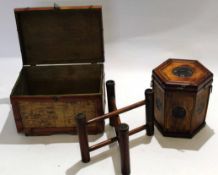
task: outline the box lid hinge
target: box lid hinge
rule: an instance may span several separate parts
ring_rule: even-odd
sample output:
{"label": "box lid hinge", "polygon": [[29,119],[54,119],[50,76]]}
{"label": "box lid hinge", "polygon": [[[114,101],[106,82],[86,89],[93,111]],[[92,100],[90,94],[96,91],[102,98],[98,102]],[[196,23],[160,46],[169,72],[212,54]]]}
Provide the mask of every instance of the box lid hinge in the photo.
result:
{"label": "box lid hinge", "polygon": [[56,3],[54,3],[54,10],[60,10],[60,6]]}

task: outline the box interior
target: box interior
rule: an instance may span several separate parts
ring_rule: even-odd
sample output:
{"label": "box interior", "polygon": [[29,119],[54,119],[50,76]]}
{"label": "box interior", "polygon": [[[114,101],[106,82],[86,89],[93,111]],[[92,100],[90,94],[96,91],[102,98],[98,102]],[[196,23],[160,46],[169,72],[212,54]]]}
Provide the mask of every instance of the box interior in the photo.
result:
{"label": "box interior", "polygon": [[25,66],[22,70],[15,86],[12,92],[12,96],[27,95],[53,95],[76,94],[85,94],[98,93],[102,93],[103,73],[103,64],[89,64],[87,65],[68,65],[46,66]]}

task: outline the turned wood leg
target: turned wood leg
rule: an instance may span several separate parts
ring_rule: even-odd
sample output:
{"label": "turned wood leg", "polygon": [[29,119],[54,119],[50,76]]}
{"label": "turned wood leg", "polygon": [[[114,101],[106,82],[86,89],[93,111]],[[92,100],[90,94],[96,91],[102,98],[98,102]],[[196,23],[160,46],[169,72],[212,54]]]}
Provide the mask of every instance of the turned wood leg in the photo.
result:
{"label": "turned wood leg", "polygon": [[[108,108],[109,112],[111,112],[115,110],[117,110],[116,105],[115,90],[115,82],[113,80],[109,80],[106,82],[107,94],[108,104]],[[112,126],[116,127],[120,122],[119,116],[115,116],[117,117],[113,117],[109,119],[110,122],[108,123]]]}
{"label": "turned wood leg", "polygon": [[154,133],[154,93],[152,89],[146,89],[145,92],[145,102],[146,106],[145,104],[146,110],[146,131],[148,136],[152,136]]}
{"label": "turned wood leg", "polygon": [[81,153],[82,161],[85,163],[90,161],[90,157],[88,141],[87,127],[86,122],[86,116],[82,113],[80,113],[75,117],[77,125],[77,130],[79,139],[80,149]]}
{"label": "turned wood leg", "polygon": [[121,164],[121,171],[123,175],[129,175],[130,173],[130,162],[129,145],[129,126],[126,124],[120,124],[118,127],[118,134],[120,150]]}

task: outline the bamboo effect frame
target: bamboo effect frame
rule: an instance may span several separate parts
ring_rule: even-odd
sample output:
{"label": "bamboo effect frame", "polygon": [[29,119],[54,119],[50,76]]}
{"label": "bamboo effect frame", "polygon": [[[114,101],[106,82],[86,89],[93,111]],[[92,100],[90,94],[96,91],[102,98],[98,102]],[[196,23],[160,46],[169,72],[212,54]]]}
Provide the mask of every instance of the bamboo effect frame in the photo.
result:
{"label": "bamboo effect frame", "polygon": [[[81,153],[82,162],[86,163],[90,161],[90,152],[112,143],[118,141],[120,149],[121,165],[121,171],[123,175],[130,175],[130,165],[129,142],[129,136],[137,133],[143,130],[147,130],[146,131],[147,136],[152,136],[154,133],[154,93],[152,89],[145,89],[145,99],[143,100],[117,110],[116,104],[115,91],[115,83],[112,79],[106,82],[107,91],[108,105],[109,113],[99,116],[87,121],[86,117],[83,113],[79,113],[75,118],[77,126],[77,130],[78,134]],[[89,146],[88,140],[87,125],[98,121],[107,119],[109,117],[109,122],[115,129],[116,136],[91,146]],[[126,124],[121,122],[119,114],[129,111],[138,107],[142,106],[145,105],[146,115],[146,123],[143,125],[133,129],[129,131],[129,126]]]}

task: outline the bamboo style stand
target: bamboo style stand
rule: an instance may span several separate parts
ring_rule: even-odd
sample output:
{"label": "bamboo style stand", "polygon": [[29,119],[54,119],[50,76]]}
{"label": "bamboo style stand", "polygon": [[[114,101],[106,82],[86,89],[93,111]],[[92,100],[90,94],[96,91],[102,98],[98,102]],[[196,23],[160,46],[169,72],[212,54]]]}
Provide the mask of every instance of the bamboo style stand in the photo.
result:
{"label": "bamboo style stand", "polygon": [[[82,113],[80,113],[75,117],[76,121],[80,147],[82,160],[85,164],[90,161],[90,152],[112,143],[118,141],[120,149],[121,165],[121,171],[123,175],[130,175],[130,165],[129,142],[129,136],[137,133],[143,130],[146,130],[146,134],[151,137],[154,133],[154,94],[152,89],[145,89],[145,100],[140,101],[131,105],[124,107],[118,110],[116,106],[115,89],[115,82],[111,80],[106,82],[107,92],[109,113],[97,117],[87,121],[86,116]],[[101,120],[109,118],[110,124],[115,128],[116,136],[108,139],[97,144],[90,146],[88,142],[87,125]],[[126,124],[121,122],[119,114],[129,111],[138,107],[142,106],[146,104],[146,124],[143,125],[129,131],[129,126]]]}

